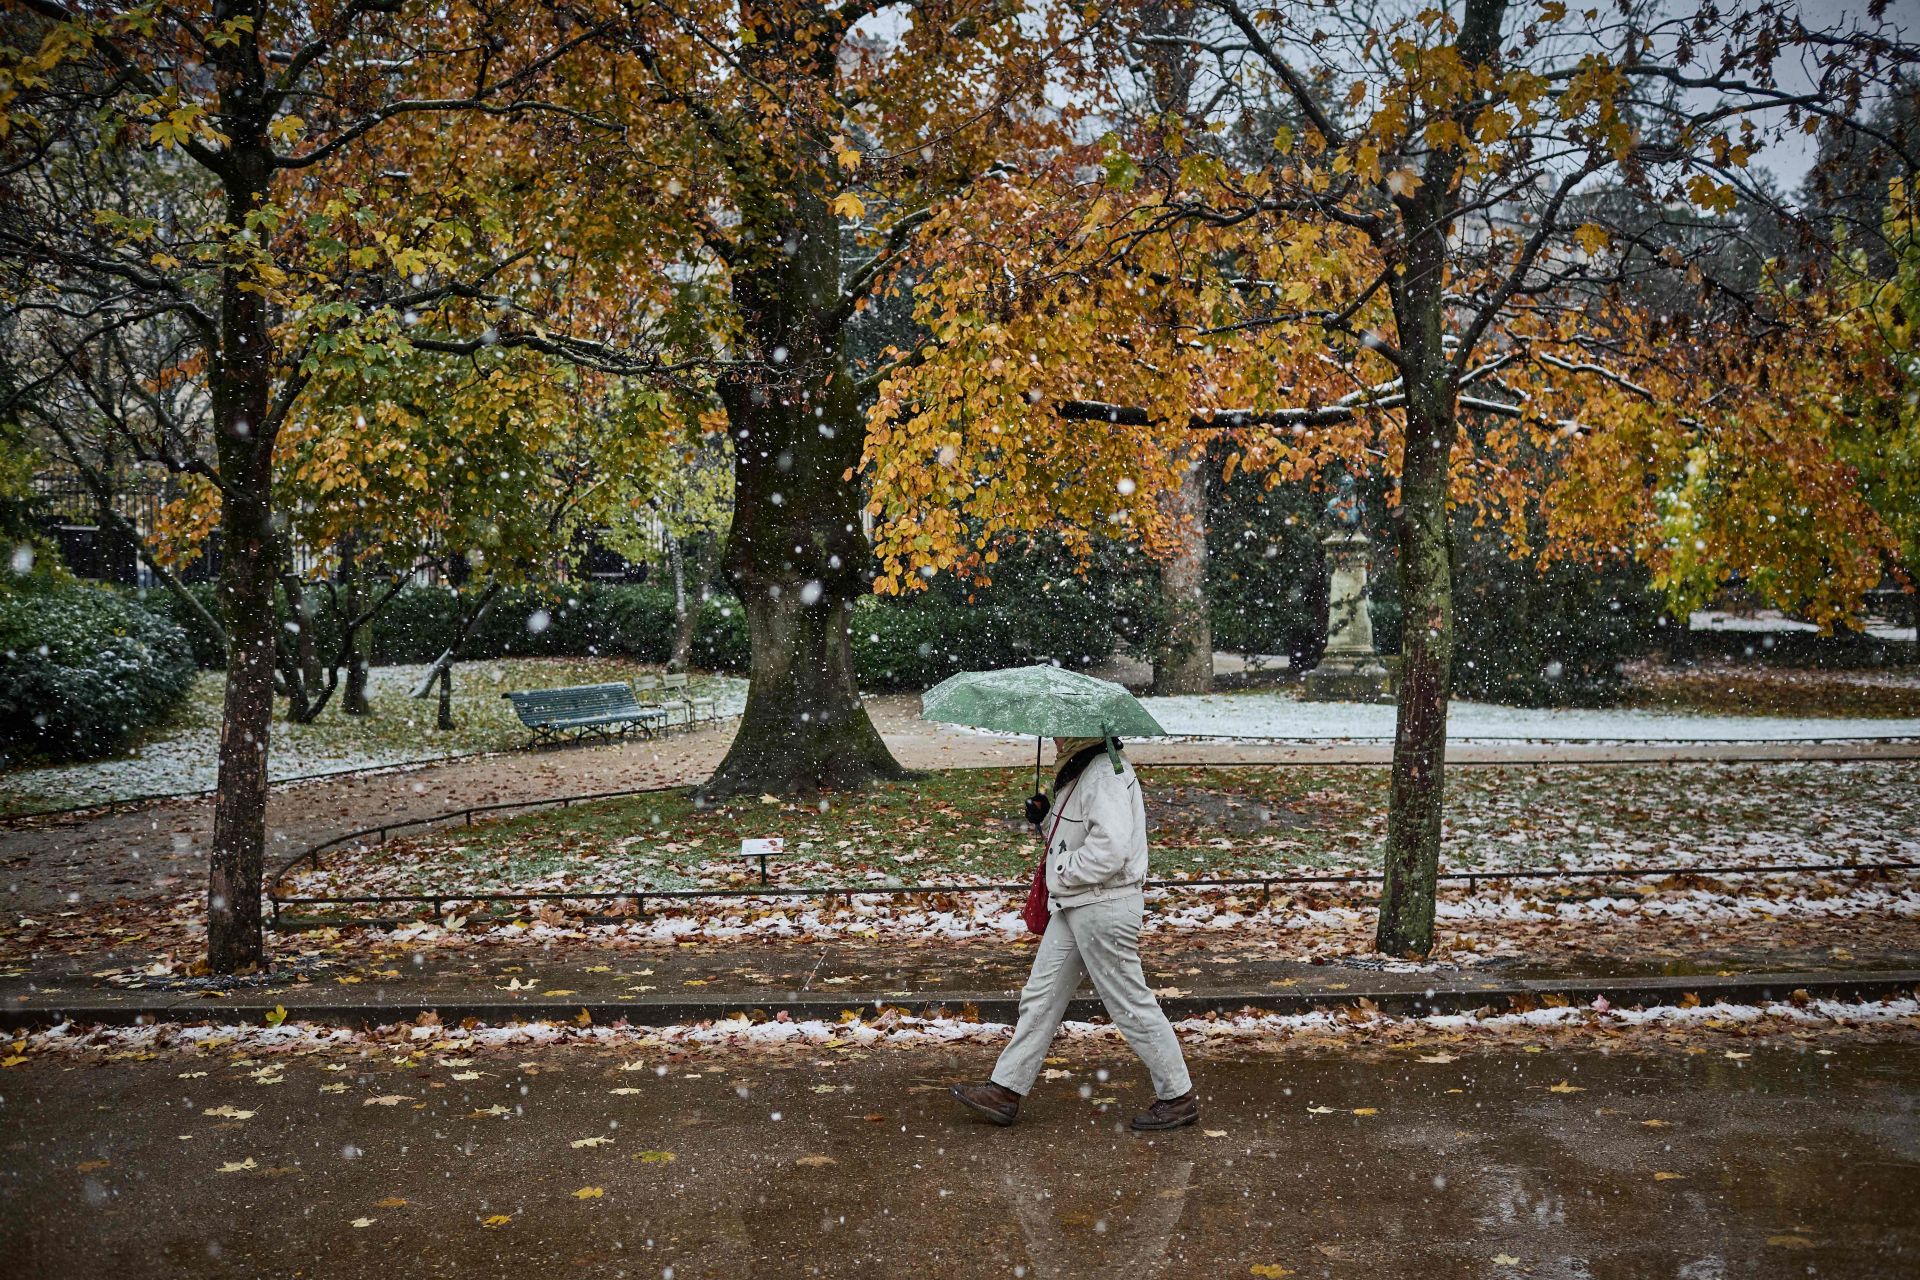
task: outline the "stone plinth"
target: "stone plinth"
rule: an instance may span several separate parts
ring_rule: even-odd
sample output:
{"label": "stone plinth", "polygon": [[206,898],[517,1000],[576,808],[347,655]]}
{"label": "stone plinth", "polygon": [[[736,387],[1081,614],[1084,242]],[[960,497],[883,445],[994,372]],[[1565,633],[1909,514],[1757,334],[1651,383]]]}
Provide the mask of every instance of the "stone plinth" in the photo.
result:
{"label": "stone plinth", "polygon": [[1304,675],[1301,697],[1311,701],[1392,702],[1393,678],[1375,650],[1368,604],[1369,539],[1357,532],[1336,533],[1323,540],[1330,567],[1329,602],[1329,642],[1320,664]]}

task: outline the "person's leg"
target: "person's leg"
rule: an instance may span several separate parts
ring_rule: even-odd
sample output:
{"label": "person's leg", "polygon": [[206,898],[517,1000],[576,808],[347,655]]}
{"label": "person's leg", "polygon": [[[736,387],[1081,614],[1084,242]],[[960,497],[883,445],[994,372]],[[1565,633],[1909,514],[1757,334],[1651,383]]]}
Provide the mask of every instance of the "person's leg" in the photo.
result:
{"label": "person's leg", "polygon": [[1086,970],[1076,948],[1074,932],[1067,920],[1067,912],[1055,911],[1036,950],[1030,973],[1022,991],[1017,1022],[1012,1040],[1000,1056],[990,1078],[993,1082],[1022,1095],[1028,1094],[1043,1065],[1045,1056],[1072,996],[1086,976]]}
{"label": "person's leg", "polygon": [[1144,978],[1139,958],[1138,941],[1144,910],[1144,897],[1134,896],[1091,904],[1068,912],[1079,956],[1111,1019],[1149,1071],[1157,1099],[1181,1098],[1191,1091],[1191,1082],[1176,1035]]}

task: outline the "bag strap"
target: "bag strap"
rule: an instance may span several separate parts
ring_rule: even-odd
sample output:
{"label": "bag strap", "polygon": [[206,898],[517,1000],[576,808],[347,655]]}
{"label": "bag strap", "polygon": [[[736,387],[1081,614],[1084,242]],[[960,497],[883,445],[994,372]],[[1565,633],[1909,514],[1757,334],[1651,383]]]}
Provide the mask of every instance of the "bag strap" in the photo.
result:
{"label": "bag strap", "polygon": [[1052,839],[1057,833],[1062,817],[1065,801],[1074,791],[1080,778],[1077,776],[1069,783],[1065,795],[1061,796],[1053,808],[1054,821],[1052,830],[1048,835],[1045,842],[1046,849],[1050,850],[1052,846]]}

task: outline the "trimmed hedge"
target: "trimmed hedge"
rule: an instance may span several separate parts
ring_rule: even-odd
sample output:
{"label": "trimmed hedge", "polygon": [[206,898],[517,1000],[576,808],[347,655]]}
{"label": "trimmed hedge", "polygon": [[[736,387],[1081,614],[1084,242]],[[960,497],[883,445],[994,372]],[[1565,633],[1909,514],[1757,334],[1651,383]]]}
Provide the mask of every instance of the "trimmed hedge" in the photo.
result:
{"label": "trimmed hedge", "polygon": [[196,674],[193,651],[185,631],[124,595],[105,588],[72,584],[44,590],[0,593],[0,751],[9,757],[32,756],[55,760],[84,760],[121,750],[139,732],[163,718],[184,698]]}

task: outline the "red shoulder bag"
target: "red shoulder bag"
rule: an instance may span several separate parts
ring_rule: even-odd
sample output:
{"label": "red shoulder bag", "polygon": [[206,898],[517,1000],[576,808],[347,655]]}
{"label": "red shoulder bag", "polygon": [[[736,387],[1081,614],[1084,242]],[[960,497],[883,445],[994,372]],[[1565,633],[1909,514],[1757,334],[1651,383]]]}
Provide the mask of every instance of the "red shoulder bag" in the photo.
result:
{"label": "red shoulder bag", "polygon": [[1024,921],[1030,931],[1037,934],[1044,933],[1050,921],[1051,910],[1045,872],[1046,864],[1052,845],[1052,839],[1057,832],[1066,798],[1071,794],[1078,781],[1078,776],[1069,784],[1066,792],[1053,807],[1053,828],[1045,837],[1023,913]]}

